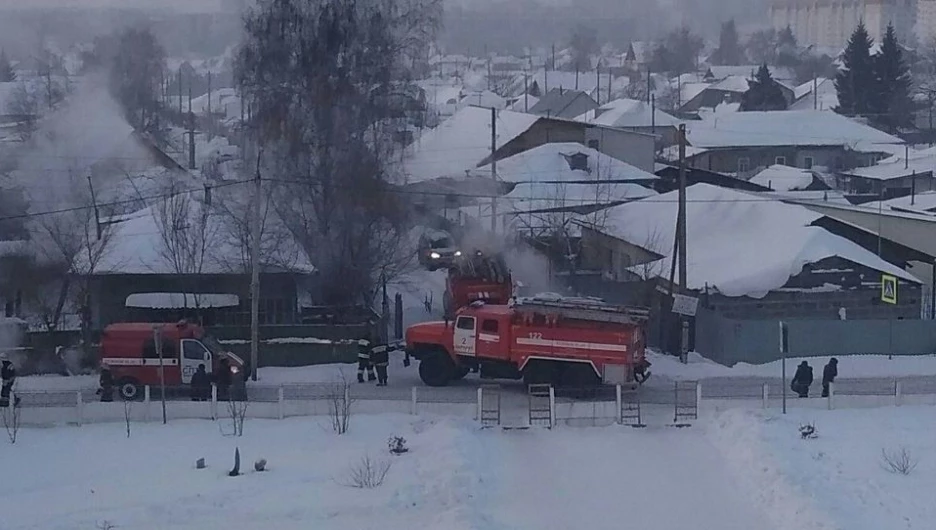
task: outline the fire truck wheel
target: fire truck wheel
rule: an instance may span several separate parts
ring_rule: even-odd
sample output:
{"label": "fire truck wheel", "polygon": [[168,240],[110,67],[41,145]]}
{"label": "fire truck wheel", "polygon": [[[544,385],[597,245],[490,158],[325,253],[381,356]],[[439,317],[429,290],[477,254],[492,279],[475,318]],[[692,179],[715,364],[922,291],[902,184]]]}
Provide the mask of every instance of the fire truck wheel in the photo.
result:
{"label": "fire truck wheel", "polygon": [[580,389],[596,387],[601,384],[601,380],[595,372],[591,365],[583,363],[565,363],[566,365],[562,371],[561,382],[561,386],[569,388],[576,388]]}
{"label": "fire truck wheel", "polygon": [[452,380],[460,380],[465,378],[471,370],[471,368],[466,366],[461,365],[456,367],[454,375]]}
{"label": "fire truck wheel", "polygon": [[140,399],[142,395],[142,388],[137,380],[129,377],[118,380],[117,386],[120,396],[126,401],[134,401]]}
{"label": "fire truck wheel", "polygon": [[557,363],[537,360],[532,360],[525,366],[522,374],[523,378],[524,384],[528,385],[547,384],[554,386],[558,386],[560,373],[559,367]]}
{"label": "fire truck wheel", "polygon": [[426,385],[434,387],[440,387],[448,385],[449,382],[453,380],[455,373],[455,366],[451,359],[445,354],[436,354],[427,357],[420,361],[419,368],[419,374],[421,379]]}

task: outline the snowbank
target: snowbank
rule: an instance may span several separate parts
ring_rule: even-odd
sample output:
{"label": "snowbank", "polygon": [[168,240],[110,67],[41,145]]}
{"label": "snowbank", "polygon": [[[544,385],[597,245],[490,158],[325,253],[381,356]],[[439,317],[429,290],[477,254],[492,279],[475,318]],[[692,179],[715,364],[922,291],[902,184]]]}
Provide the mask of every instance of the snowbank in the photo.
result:
{"label": "snowbank", "polygon": [[[934,409],[930,407],[905,407],[885,409],[836,411],[795,410],[785,417],[734,410],[721,415],[710,430],[710,436],[728,456],[734,467],[748,476],[747,487],[760,492],[760,498],[776,509],[769,512],[777,528],[837,528],[851,530],[895,528],[931,529],[936,518],[936,506],[932,501],[932,493],[936,487],[936,460],[930,457],[936,450],[931,421]],[[890,473],[882,465],[882,450],[892,451],[905,448],[918,458],[918,467],[908,476]],[[813,422],[818,430],[818,439],[800,440],[798,426]]]}
{"label": "snowbank", "polygon": [[[781,360],[760,365],[741,363],[728,367],[709,360],[697,353],[691,353],[687,364],[682,364],[677,357],[651,351],[646,354],[652,365],[651,371],[654,375],[680,380],[694,380],[721,377],[749,377],[780,378],[782,371]],[[885,355],[851,355],[839,357],[839,377],[843,379],[862,378],[929,376],[936,376],[936,356],[894,356],[890,358]],[[821,373],[822,366],[828,361],[829,357],[789,357],[787,361],[787,376],[791,378],[797,364],[804,360],[810,363],[816,373]]]}

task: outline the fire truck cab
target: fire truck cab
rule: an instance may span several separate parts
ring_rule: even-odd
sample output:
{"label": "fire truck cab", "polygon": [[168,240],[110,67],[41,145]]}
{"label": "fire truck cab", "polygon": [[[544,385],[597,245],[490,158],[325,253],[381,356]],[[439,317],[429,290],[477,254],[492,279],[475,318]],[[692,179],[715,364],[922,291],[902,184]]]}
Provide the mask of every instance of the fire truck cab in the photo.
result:
{"label": "fire truck cab", "polygon": [[419,371],[421,379],[429,386],[445,386],[450,382],[464,377],[473,370],[479,371],[482,378],[507,379],[523,379],[526,384],[550,384],[554,386],[581,387],[599,385],[605,378],[606,370],[610,367],[623,371],[627,380],[646,375],[647,362],[644,356],[644,326],[650,314],[647,309],[611,305],[595,299],[552,297],[514,298],[508,305],[490,305],[478,301],[458,311],[453,321],[423,323],[412,326],[405,332],[408,353],[420,360]]}
{"label": "fire truck cab", "polygon": [[[160,365],[164,367],[164,378],[166,386],[176,386],[190,383],[192,376],[200,364],[204,364],[208,373],[218,373],[221,360],[226,358],[233,377],[242,372],[246,363],[235,354],[223,350],[219,343],[207,334],[201,326],[182,321],[177,323],[118,323],[107,326],[102,333],[100,351],[101,363],[109,366],[121,397],[127,400],[139,399],[144,385],[156,386],[161,384]],[[157,346],[157,335],[162,356]]]}

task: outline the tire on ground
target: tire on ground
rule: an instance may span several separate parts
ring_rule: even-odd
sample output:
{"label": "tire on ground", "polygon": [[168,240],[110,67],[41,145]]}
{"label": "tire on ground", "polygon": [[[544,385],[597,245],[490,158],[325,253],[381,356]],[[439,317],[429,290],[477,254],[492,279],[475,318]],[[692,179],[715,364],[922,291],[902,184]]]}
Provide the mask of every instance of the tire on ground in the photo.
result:
{"label": "tire on ground", "polygon": [[528,362],[524,368],[522,374],[523,380],[525,385],[546,384],[557,386],[560,382],[561,366],[556,362],[535,359]]}
{"label": "tire on ground", "polygon": [[456,368],[455,364],[447,354],[443,352],[439,352],[428,356],[421,360],[419,366],[419,374],[421,379],[426,385],[434,387],[440,387],[445,386],[454,379]]}
{"label": "tire on ground", "polygon": [[455,369],[452,380],[460,380],[465,378],[471,370],[471,368],[463,365],[458,365]]}

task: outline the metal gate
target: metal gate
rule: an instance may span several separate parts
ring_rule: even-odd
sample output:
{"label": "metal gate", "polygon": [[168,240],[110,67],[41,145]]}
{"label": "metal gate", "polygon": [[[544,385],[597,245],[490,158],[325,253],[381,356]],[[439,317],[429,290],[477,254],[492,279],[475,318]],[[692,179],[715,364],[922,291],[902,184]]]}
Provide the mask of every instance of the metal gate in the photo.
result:
{"label": "metal gate", "polygon": [[479,417],[482,427],[496,425],[500,425],[501,421],[501,388],[497,385],[483,385],[480,387],[479,410]]}
{"label": "metal gate", "polygon": [[528,386],[529,414],[529,423],[531,426],[538,425],[543,425],[552,428],[552,408],[550,396],[551,392],[551,385],[547,384],[534,384]]}
{"label": "metal gate", "polygon": [[678,425],[681,421],[698,420],[698,381],[676,381],[674,384],[674,422]]}
{"label": "metal gate", "polygon": [[625,389],[618,386],[621,391],[620,399],[619,422],[623,425],[628,425],[636,427],[645,427],[642,421],[641,404],[640,395],[637,388],[629,388]]}

